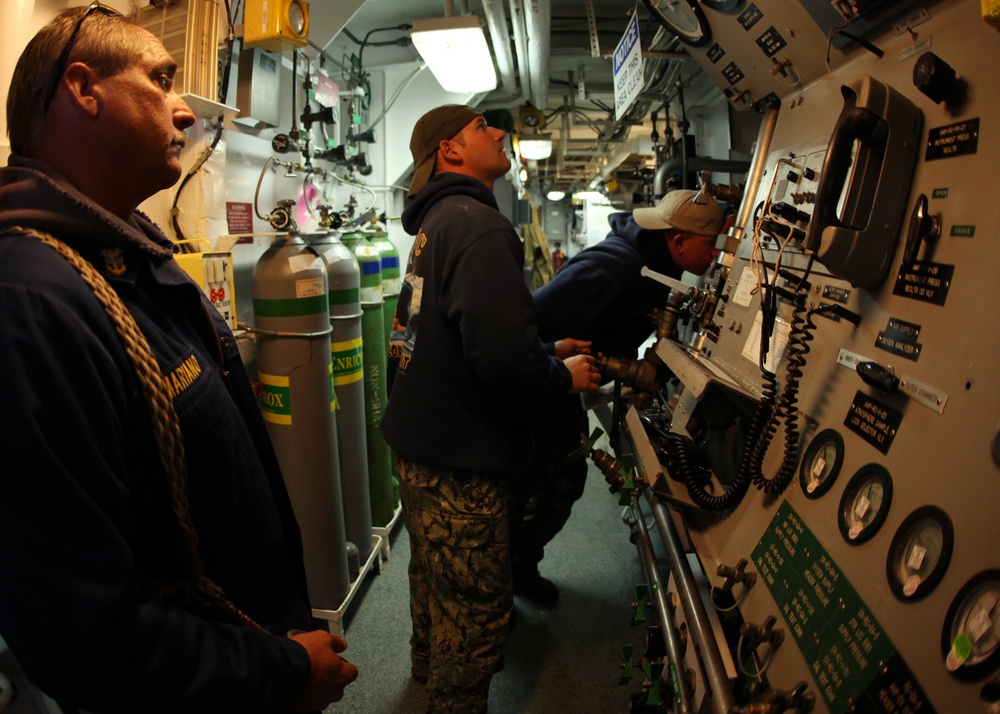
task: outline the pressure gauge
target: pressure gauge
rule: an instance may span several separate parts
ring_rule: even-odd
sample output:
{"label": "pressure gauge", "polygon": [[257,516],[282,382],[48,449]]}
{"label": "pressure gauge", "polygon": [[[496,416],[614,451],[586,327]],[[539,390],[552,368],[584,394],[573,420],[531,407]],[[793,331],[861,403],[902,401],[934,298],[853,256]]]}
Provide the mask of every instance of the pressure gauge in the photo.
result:
{"label": "pressure gauge", "polygon": [[840,472],[844,458],[844,440],[838,432],[832,429],[827,429],[817,434],[810,443],[800,465],[800,485],[807,498],[816,499],[828,492]]}
{"label": "pressure gauge", "polygon": [[728,11],[734,9],[738,4],[740,0],[701,0],[702,4],[714,9],[722,11]]}
{"label": "pressure gauge", "polygon": [[877,464],[868,464],[857,471],[848,483],[841,498],[838,520],[842,535],[848,543],[854,545],[862,543],[874,536],[886,519],[892,499],[892,480],[885,468]]}
{"label": "pressure gauge", "polygon": [[710,28],[701,8],[695,0],[642,0],[647,8],[656,19],[683,42],[694,47],[701,47],[708,43],[711,38]]}
{"label": "pressure gauge", "polygon": [[889,586],[895,596],[905,602],[918,600],[933,590],[943,577],[951,558],[954,536],[952,523],[945,512],[934,506],[924,506],[911,513],[902,523],[893,538],[887,558],[886,572]]}
{"label": "pressure gauge", "polygon": [[992,569],[980,573],[967,582],[956,596],[948,610],[943,627],[941,646],[946,668],[958,679],[969,681],[981,679],[991,674],[1000,664],[1000,570]]}

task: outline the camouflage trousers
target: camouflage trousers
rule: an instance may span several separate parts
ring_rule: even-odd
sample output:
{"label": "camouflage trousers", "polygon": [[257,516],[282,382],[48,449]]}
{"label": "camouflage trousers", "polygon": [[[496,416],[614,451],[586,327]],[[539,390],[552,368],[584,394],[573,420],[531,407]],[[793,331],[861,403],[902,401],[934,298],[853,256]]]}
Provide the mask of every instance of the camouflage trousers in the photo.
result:
{"label": "camouflage trousers", "polygon": [[411,658],[414,671],[427,674],[428,713],[479,714],[486,711],[490,681],[500,661],[502,646],[507,634],[512,603],[512,589],[506,496],[495,475],[452,471],[399,460],[400,489],[406,527],[410,536],[411,557],[409,566],[410,606],[412,623]]}

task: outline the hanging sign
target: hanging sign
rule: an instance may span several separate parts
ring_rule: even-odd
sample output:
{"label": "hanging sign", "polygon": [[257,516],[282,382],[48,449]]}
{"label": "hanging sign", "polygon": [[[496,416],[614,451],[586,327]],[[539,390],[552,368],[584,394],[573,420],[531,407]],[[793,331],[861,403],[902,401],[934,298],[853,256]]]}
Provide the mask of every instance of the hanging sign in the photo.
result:
{"label": "hanging sign", "polygon": [[613,58],[614,86],[616,120],[620,120],[640,92],[644,85],[642,67],[640,37],[637,15],[633,12],[629,23],[622,38],[616,47]]}

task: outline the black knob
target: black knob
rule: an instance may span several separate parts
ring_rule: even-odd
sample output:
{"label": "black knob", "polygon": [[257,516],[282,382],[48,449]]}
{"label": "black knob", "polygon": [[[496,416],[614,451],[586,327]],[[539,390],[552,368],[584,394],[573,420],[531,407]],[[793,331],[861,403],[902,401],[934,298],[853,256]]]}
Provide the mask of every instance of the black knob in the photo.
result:
{"label": "black knob", "polygon": [[366,131],[356,133],[349,131],[347,135],[347,139],[348,143],[356,143],[360,142],[371,143],[376,143],[377,139],[377,134],[376,129],[371,128]]}
{"label": "black knob", "polygon": [[292,151],[297,150],[295,143],[287,134],[278,134],[273,137],[271,143],[273,151],[282,154]]}
{"label": "black knob", "polygon": [[957,79],[955,70],[943,60],[933,53],[928,51],[922,54],[915,63],[913,74],[913,83],[919,90],[936,103],[956,104],[962,99],[964,92],[963,84]]}
{"label": "black knob", "polygon": [[808,180],[814,180],[816,176],[815,170],[811,168],[805,168],[803,171],[803,176]]}
{"label": "black knob", "polygon": [[878,391],[887,394],[894,393],[898,388],[900,380],[887,368],[875,362],[868,361],[858,363],[856,367],[857,372],[863,382],[874,388]]}

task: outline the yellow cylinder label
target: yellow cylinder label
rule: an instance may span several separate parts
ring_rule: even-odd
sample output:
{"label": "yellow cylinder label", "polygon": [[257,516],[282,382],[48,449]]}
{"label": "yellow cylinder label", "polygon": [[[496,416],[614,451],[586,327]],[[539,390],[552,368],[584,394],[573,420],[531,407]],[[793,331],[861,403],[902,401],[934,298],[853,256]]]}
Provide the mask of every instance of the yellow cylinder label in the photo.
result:
{"label": "yellow cylinder label", "polygon": [[343,385],[353,383],[361,380],[363,376],[363,358],[362,337],[356,339],[332,343],[331,348],[334,385]]}

